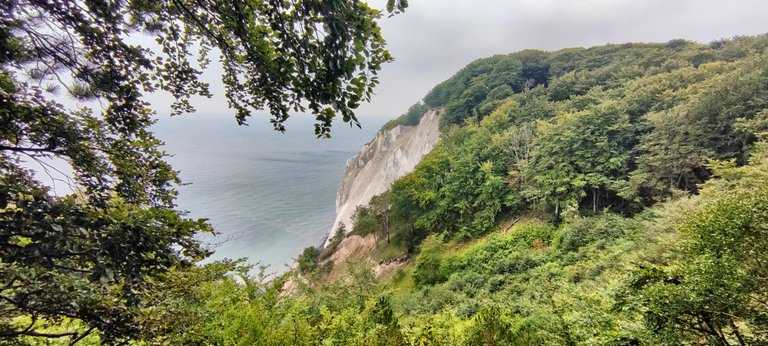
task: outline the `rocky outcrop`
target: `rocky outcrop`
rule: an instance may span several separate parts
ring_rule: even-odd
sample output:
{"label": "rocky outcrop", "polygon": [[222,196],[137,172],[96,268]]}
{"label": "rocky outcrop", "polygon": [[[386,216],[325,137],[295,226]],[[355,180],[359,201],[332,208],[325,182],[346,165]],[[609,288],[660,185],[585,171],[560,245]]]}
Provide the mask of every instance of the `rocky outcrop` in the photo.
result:
{"label": "rocky outcrop", "polygon": [[[348,232],[352,230],[351,218],[358,206],[367,205],[372,197],[388,190],[393,182],[414,169],[423,156],[430,152],[439,138],[439,121],[442,110],[430,110],[421,119],[417,126],[405,126],[401,125],[389,130],[379,132],[373,140],[365,145],[357,155],[347,161],[345,174],[338,191],[336,205],[336,217],[331,234],[343,223]],[[324,245],[328,244],[328,239]]]}

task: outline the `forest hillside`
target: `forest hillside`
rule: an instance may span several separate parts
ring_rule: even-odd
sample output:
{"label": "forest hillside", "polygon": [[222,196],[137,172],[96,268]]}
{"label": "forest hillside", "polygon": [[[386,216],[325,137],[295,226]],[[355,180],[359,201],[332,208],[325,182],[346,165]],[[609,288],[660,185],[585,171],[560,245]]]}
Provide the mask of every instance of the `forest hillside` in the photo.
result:
{"label": "forest hillside", "polygon": [[[366,237],[375,243],[365,262],[356,255],[355,264],[324,261],[344,239],[340,236],[323,250],[306,249],[300,260],[304,291],[276,306],[296,308],[305,319],[306,342],[312,344],[318,337],[332,344],[550,345],[555,344],[760,344],[768,342],[767,267],[766,148],[761,139],[768,129],[768,37],[742,37],[702,44],[679,39],[657,44],[622,44],[547,52],[530,50],[476,60],[435,88],[404,115],[384,126],[414,125],[428,109],[442,109],[441,140],[411,173],[396,181],[391,189],[357,210],[351,237]],[[391,272],[369,270],[408,258]]]}

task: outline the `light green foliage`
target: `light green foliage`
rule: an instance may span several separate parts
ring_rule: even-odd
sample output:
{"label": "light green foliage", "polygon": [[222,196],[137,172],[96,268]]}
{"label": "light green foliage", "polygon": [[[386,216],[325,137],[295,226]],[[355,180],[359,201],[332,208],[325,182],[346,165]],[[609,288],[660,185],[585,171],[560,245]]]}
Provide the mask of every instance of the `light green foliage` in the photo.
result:
{"label": "light green foliage", "polygon": [[[643,330],[639,317],[613,311],[613,299],[605,285],[613,289],[623,275],[623,258],[632,258],[635,251],[641,251],[628,239],[641,227],[637,223],[612,214],[572,221],[557,228],[542,222],[524,222],[515,226],[506,234],[492,235],[458,252],[448,252],[439,248],[439,238],[429,237],[425,242],[412,273],[413,277],[423,277],[425,273],[440,273],[442,279],[431,283],[422,281],[422,285],[410,296],[402,298],[399,304],[407,316],[412,315],[426,321],[427,317],[449,312],[464,323],[453,322],[459,327],[467,323],[470,327],[462,332],[464,345],[493,344],[490,340],[516,345],[539,344],[595,343],[606,344],[636,335],[637,330]],[[561,239],[575,239],[580,243],[575,246],[559,246],[567,242]],[[595,235],[587,234],[595,225],[600,229]],[[605,238],[596,235],[603,233],[613,235]]]}
{"label": "light green foliage", "polygon": [[281,277],[267,283],[264,276],[254,277],[242,272],[237,275],[191,287],[195,298],[178,307],[200,313],[199,319],[170,335],[167,340],[169,344],[257,345],[406,345],[397,316],[393,311],[388,299],[380,296],[378,287],[369,270],[355,267],[349,272],[349,276],[339,281],[330,282],[321,289],[304,287],[297,297],[281,297],[281,288],[287,277]]}
{"label": "light green foliage", "polygon": [[440,229],[459,238],[469,238],[486,232],[494,227],[497,215],[506,204],[506,198],[508,191],[506,180],[509,157],[504,155],[505,142],[503,136],[497,132],[507,120],[505,114],[495,113],[478,123],[471,123],[456,129],[435,148],[432,153],[421,161],[415,171],[394,184],[392,190],[393,212],[403,211],[405,213],[393,215],[393,220],[401,220],[405,215],[417,229],[426,230]]}
{"label": "light green foliage", "polygon": [[443,238],[440,236],[431,235],[424,240],[421,245],[419,254],[416,261],[413,273],[413,277],[417,285],[431,285],[445,281],[447,278],[445,271],[443,260]]}
{"label": "light green foliage", "polygon": [[[492,82],[493,71],[503,59],[496,57],[477,60],[425,96],[425,105],[447,107],[445,122],[464,125],[445,129],[443,139],[413,172],[394,184],[391,210],[399,214],[392,216],[395,233],[408,234],[409,244],[424,238],[429,232],[444,232],[458,238],[470,238],[491,231],[500,215],[518,213],[524,210],[546,210],[558,216],[565,212],[572,215],[607,208],[625,213],[634,213],[653,202],[684,192],[695,192],[697,184],[710,176],[706,166],[707,160],[734,158],[743,163],[743,155],[755,139],[754,133],[763,129],[765,79],[764,56],[760,50],[752,50],[737,61],[720,57],[720,48],[733,44],[748,47],[765,47],[765,36],[723,42],[714,48],[689,42],[682,44],[630,44],[566,50],[550,53],[524,51],[508,56],[533,64],[529,73],[540,73],[546,66],[550,80],[498,101],[495,97],[506,94],[503,82],[481,108],[472,107],[483,83],[502,83],[504,79]],[[708,51],[708,58],[694,66],[692,58]],[[448,107],[456,99],[467,110]],[[744,86],[730,87],[728,81],[744,81]],[[554,90],[569,83],[576,87]],[[716,95],[729,95],[719,102]],[[553,92],[564,94],[553,98]]]}
{"label": "light green foliage", "polygon": [[[711,164],[716,178],[706,183],[697,197],[662,203],[630,218],[609,212],[565,218],[558,224],[529,217],[504,231],[493,234],[469,244],[446,242],[443,236],[429,235],[422,243],[413,264],[391,282],[378,283],[369,269],[353,266],[346,277],[317,286],[305,285],[293,296],[277,297],[283,278],[270,285],[245,278],[245,285],[227,281],[211,282],[193,291],[203,295],[183,309],[205,303],[205,308],[192,310],[205,316],[204,322],[170,340],[204,340],[212,344],[326,345],[640,345],[717,344],[763,344],[768,308],[763,304],[768,296],[766,277],[768,209],[768,144],[758,142],[748,165],[739,167],[732,161]],[[417,286],[399,285],[412,278]]]}
{"label": "light green foliage", "polygon": [[498,307],[494,306],[484,307],[474,318],[472,325],[467,332],[467,343],[473,345],[512,345],[515,338],[513,334],[515,329],[510,316],[503,314]]}

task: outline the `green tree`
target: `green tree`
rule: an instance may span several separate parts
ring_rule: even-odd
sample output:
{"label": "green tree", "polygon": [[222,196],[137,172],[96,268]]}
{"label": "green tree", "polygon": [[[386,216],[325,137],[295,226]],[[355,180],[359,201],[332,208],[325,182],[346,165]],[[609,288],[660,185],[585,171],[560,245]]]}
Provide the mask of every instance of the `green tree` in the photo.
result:
{"label": "green tree", "polygon": [[639,169],[632,173],[632,179],[653,196],[666,195],[671,189],[691,190],[709,174],[704,168],[707,161],[714,156],[713,150],[704,143],[706,128],[701,126],[697,126],[697,119],[683,105],[657,113],[649,113],[643,119],[650,131],[641,137],[641,141],[637,148],[640,155],[637,160]]}
{"label": "green tree", "polygon": [[596,211],[601,190],[619,191],[628,170],[629,151],[632,146],[634,132],[628,117],[618,102],[607,101],[580,112],[560,114],[550,122],[537,122],[537,134],[531,154],[531,171],[534,187],[538,192],[538,196],[554,206],[558,217],[563,205],[576,203],[588,193],[592,196],[591,202],[592,210]]}
{"label": "green tree", "polygon": [[390,213],[391,207],[390,200],[390,195],[388,192],[371,197],[368,206],[358,206],[352,218],[354,223],[353,230],[354,232],[362,235],[373,234],[377,243],[381,236],[385,236],[389,245],[392,228],[390,217]]}

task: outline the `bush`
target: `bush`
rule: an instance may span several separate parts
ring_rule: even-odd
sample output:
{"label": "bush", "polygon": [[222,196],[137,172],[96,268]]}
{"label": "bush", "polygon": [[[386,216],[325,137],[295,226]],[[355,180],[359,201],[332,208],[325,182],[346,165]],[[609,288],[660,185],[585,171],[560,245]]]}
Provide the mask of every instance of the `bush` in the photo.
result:
{"label": "bush", "polygon": [[429,235],[422,244],[420,252],[416,260],[413,275],[415,281],[417,285],[433,285],[445,281],[448,277],[447,273],[443,267],[443,235]]}
{"label": "bush", "polygon": [[[604,245],[622,237],[631,226],[628,224],[626,219],[618,215],[608,213],[601,216],[586,218],[579,218],[570,220],[562,226],[554,242],[557,249],[562,252],[569,252],[576,251],[581,247],[595,243],[602,243]],[[602,244],[597,244],[599,248]]]}
{"label": "bush", "polygon": [[304,274],[311,273],[317,269],[317,264],[319,259],[320,251],[317,247],[311,246],[304,249],[303,253],[299,256],[298,260],[299,268],[300,272]]}
{"label": "bush", "polygon": [[336,231],[330,239],[327,246],[323,248],[319,255],[319,259],[322,260],[326,259],[332,255],[336,250],[339,245],[346,235],[346,229],[344,224],[340,223]]}

